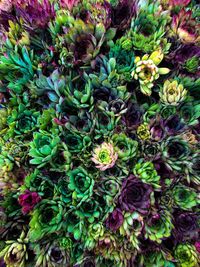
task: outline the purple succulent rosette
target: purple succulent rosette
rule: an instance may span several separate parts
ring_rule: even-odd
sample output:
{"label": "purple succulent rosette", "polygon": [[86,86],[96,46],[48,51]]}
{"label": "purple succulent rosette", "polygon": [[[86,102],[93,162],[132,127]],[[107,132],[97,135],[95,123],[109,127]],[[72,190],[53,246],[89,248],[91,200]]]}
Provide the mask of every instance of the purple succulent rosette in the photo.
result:
{"label": "purple succulent rosette", "polygon": [[200,200],[200,64],[200,8],[198,0],[0,0],[0,237],[0,266],[5,267],[172,267],[200,267],[200,244],[199,240],[200,218],[199,208]]}
{"label": "purple succulent rosette", "polygon": [[143,214],[143,213],[147,213],[149,208],[150,208],[150,195],[152,191],[152,189],[149,185],[142,182],[132,175],[130,175],[124,182],[122,186],[120,198],[119,196],[119,202],[123,210],[131,212],[136,211],[137,211]]}

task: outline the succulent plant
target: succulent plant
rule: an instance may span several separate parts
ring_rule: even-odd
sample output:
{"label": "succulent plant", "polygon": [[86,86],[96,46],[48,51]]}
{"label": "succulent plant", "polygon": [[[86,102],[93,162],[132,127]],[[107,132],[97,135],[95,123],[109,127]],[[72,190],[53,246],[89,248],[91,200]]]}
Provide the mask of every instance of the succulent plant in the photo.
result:
{"label": "succulent plant", "polygon": [[100,57],[96,59],[96,64],[101,64],[101,69],[100,67],[99,73],[93,73],[89,74],[89,77],[93,86],[96,90],[94,91],[101,92],[107,88],[109,91],[109,96],[110,96],[112,100],[118,98],[123,99],[127,99],[129,95],[127,91],[126,92],[126,87],[124,78],[118,73],[117,68],[117,62],[115,58],[113,57],[109,59],[105,57]]}
{"label": "succulent plant", "polygon": [[135,212],[131,213],[129,212],[124,213],[123,224],[121,225],[119,230],[121,235],[126,236],[127,236],[131,243],[134,248],[138,249],[139,247],[139,242],[138,235],[139,237],[143,229],[144,225],[142,216],[139,213]]}
{"label": "succulent plant", "polygon": [[194,207],[197,206],[200,201],[198,195],[195,190],[191,190],[190,188],[183,185],[176,185],[173,190],[174,200],[175,204],[181,208],[181,209],[185,210],[189,210]]}
{"label": "succulent plant", "polygon": [[161,48],[165,53],[169,50],[170,46],[170,42],[169,42],[165,35],[165,28],[166,24],[169,19],[168,14],[159,9],[159,4],[150,2],[148,7],[143,6],[140,12],[137,17],[132,23],[130,32],[127,34],[132,42],[133,47],[137,50],[141,50],[147,53],[149,53]]}
{"label": "succulent plant", "polygon": [[118,158],[122,160],[122,161],[126,161],[136,156],[137,152],[137,149],[138,145],[137,141],[133,140],[129,138],[124,134],[119,134],[121,135],[115,134],[112,139],[113,139],[113,141],[114,147],[118,155]]}
{"label": "succulent plant", "polygon": [[30,163],[38,165],[38,167],[41,167],[50,162],[57,152],[57,147],[60,141],[60,139],[58,136],[56,137],[51,136],[49,133],[41,132],[35,132],[33,141],[30,144],[31,150],[30,148],[29,154],[33,159],[30,160]]}
{"label": "succulent plant", "polygon": [[192,11],[191,10],[187,10],[183,8],[178,14],[173,16],[172,19],[172,23],[171,28],[173,36],[174,35],[182,41],[180,42],[187,43],[195,43],[193,42],[199,43],[199,24],[193,17]]}
{"label": "succulent plant", "polygon": [[27,190],[22,194],[20,195],[18,201],[19,199],[19,203],[22,207],[22,211],[24,214],[28,213],[33,210],[35,205],[39,202],[40,202],[41,198],[38,194],[37,192],[31,192]]}
{"label": "succulent plant", "polygon": [[180,104],[185,98],[188,90],[184,89],[183,85],[180,84],[175,80],[171,82],[168,80],[166,80],[163,87],[162,92],[159,93],[160,97],[162,103],[166,105],[172,105],[176,106]]}
{"label": "succulent plant", "polygon": [[87,149],[91,144],[91,139],[89,135],[82,136],[79,134],[72,133],[68,132],[64,137],[64,142],[66,145],[68,149],[72,154],[74,153],[81,152]]}
{"label": "succulent plant", "polygon": [[55,12],[53,7],[50,2],[51,1],[45,0],[41,1],[41,2],[37,0],[31,1],[19,0],[14,3],[17,10],[20,16],[25,20],[27,24],[29,24],[34,28],[38,29],[39,28],[45,28],[50,20],[55,17]]}
{"label": "succulent plant", "polygon": [[178,265],[182,267],[187,267],[185,266],[192,267],[198,266],[198,256],[197,252],[195,248],[192,244],[188,244],[186,243],[184,244],[178,244],[178,245],[175,250],[174,255],[175,253],[175,258],[178,262]]}
{"label": "succulent plant", "polygon": [[25,266],[29,259],[28,254],[27,248],[28,238],[27,238],[25,233],[23,231],[20,236],[17,240],[8,240],[6,243],[6,247],[1,251],[0,255],[4,257],[4,261],[8,267],[14,266],[18,266],[21,267]]}
{"label": "succulent plant", "polygon": [[152,190],[151,186],[148,185],[142,182],[132,175],[130,175],[124,182],[122,186],[121,194],[119,197],[119,202],[122,209],[129,212],[136,211],[141,212],[139,213],[145,214],[150,206],[150,197]]}
{"label": "succulent plant", "polygon": [[161,243],[163,239],[169,237],[173,228],[173,226],[171,216],[168,211],[161,211],[161,212],[152,216],[145,226],[145,237],[151,239],[149,240],[155,241],[159,243]]}
{"label": "succulent plant", "polygon": [[138,57],[135,58],[135,68],[132,72],[131,74],[134,79],[138,80],[140,84],[140,88],[142,93],[148,96],[150,96],[152,92],[151,89],[154,85],[154,81],[158,79],[160,74],[165,74],[169,73],[170,70],[167,68],[158,68],[157,65],[159,65],[162,60],[164,55],[163,55],[161,51],[155,51],[150,55],[145,54],[142,58]]}
{"label": "succulent plant", "polygon": [[94,223],[96,224],[91,224],[89,227],[88,231],[88,235],[85,246],[87,248],[90,250],[95,247],[101,237],[103,237],[105,231],[105,227],[100,223]]}
{"label": "succulent plant", "polygon": [[[120,39],[118,43],[118,40],[115,45],[115,46],[112,47],[109,53],[109,57],[111,58],[115,58],[116,60],[116,68],[117,72],[121,75],[122,79],[129,81],[131,81],[131,77],[130,72],[134,65],[134,61],[135,57],[133,51],[127,51],[125,48],[124,50],[120,44]],[[123,42],[124,46],[126,45]]]}
{"label": "succulent plant", "polygon": [[81,202],[86,200],[92,196],[93,187],[94,185],[94,181],[90,175],[91,174],[88,174],[86,170],[80,167],[79,168],[73,169],[74,170],[68,172],[69,180],[68,188],[73,192],[72,195],[73,199],[78,201],[80,200]]}
{"label": "succulent plant", "polygon": [[98,217],[99,219],[101,212],[100,214],[101,209],[96,201],[95,202],[92,198],[82,203],[82,205],[76,210],[75,214],[81,219],[79,220],[84,220],[90,222],[88,223],[93,223],[98,220]]}
{"label": "succulent plant", "polygon": [[[72,242],[70,238],[65,238],[65,240],[63,239],[57,239],[50,243],[44,244],[40,246],[39,245],[35,248],[36,252],[36,265],[37,267],[42,266],[46,266],[51,267],[64,265],[69,266],[70,260],[70,256],[71,242]],[[64,247],[62,245],[63,243]],[[64,245],[65,243],[66,245],[66,246]]]}
{"label": "succulent plant", "polygon": [[199,95],[200,81],[200,41],[199,37],[200,13],[198,0],[12,0],[0,0],[0,237],[0,267],[116,267],[176,267],[196,267],[200,264],[198,254],[200,252],[199,227],[200,144],[200,99]]}
{"label": "succulent plant", "polygon": [[6,75],[6,79],[4,81],[5,85],[3,86],[6,86],[11,90],[16,93],[20,93],[23,91],[24,87],[33,76],[34,75],[33,64],[34,54],[33,56],[33,51],[28,51],[26,47],[24,45],[21,49],[17,48],[13,51],[12,50],[8,50],[6,54],[2,55],[1,53],[0,57],[0,61],[1,65],[0,70],[0,78],[5,77]]}
{"label": "succulent plant", "polygon": [[39,118],[40,112],[39,112],[35,110],[30,110],[26,109],[25,105],[21,104],[20,106],[19,104],[18,110],[13,110],[13,112],[7,119],[7,124],[9,124],[10,131],[9,129],[8,131],[8,135],[9,137],[13,137],[14,134],[19,135],[23,135],[21,134],[27,135],[29,134],[37,128],[38,118]]}
{"label": "succulent plant", "polygon": [[[196,153],[192,158],[188,165],[188,169],[187,167],[189,174],[189,178],[192,177],[192,179],[195,183],[199,184],[200,183],[199,178],[199,170],[200,158]],[[192,144],[194,143],[193,141]]]}
{"label": "succulent plant", "polygon": [[76,82],[72,82],[72,79],[70,78],[66,85],[65,94],[66,99],[64,100],[64,104],[69,106],[74,107],[78,109],[87,108],[93,108],[93,105],[94,99],[92,95],[92,88],[90,79],[89,81],[85,83],[84,81]]}
{"label": "succulent plant", "polygon": [[137,133],[138,137],[142,140],[146,140],[150,139],[150,132],[149,125],[146,123],[139,125],[137,129]]}
{"label": "succulent plant", "polygon": [[96,164],[96,168],[98,168],[102,171],[104,171],[109,168],[112,168],[114,165],[118,157],[117,151],[116,153],[114,150],[113,144],[104,142],[99,146],[94,149],[92,156],[92,161]]}
{"label": "succulent plant", "polygon": [[191,152],[187,142],[179,137],[169,137],[162,145],[162,151],[163,157],[166,161],[166,163],[169,167],[169,168],[180,171],[182,170],[183,171],[182,167],[187,164],[187,162],[189,159],[190,152]]}
{"label": "succulent plant", "polygon": [[34,242],[42,238],[44,235],[53,233],[54,232],[60,230],[63,225],[62,217],[64,213],[65,210],[63,206],[59,201],[51,200],[44,199],[38,204],[36,209],[34,209],[32,216],[32,217],[29,224],[30,228],[28,235],[30,239],[34,241]]}
{"label": "succulent plant", "polygon": [[156,170],[152,162],[139,162],[134,166],[133,171],[134,175],[140,179],[145,183],[150,184],[156,189],[159,189],[160,187],[160,176],[158,175]]}
{"label": "succulent plant", "polygon": [[[60,14],[60,17],[57,17],[57,22],[62,23],[66,20],[65,27],[68,27],[68,32],[67,30],[64,34],[60,34],[56,40],[56,45],[62,53],[63,45],[67,48],[67,52],[68,56],[74,54],[74,57],[72,61],[72,65],[86,65],[99,54],[102,45],[113,39],[115,35],[115,30],[110,28],[107,32],[103,23],[101,22],[94,24],[90,22],[86,23],[80,19],[75,19],[69,16],[65,17],[65,14]],[[51,25],[51,31],[54,35],[58,29],[57,25]],[[63,15],[63,20],[62,18]]]}

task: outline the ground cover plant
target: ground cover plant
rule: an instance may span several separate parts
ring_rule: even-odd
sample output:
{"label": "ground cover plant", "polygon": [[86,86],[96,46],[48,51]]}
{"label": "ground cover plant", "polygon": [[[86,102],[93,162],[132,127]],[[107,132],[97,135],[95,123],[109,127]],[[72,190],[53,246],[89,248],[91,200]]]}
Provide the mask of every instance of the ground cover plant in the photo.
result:
{"label": "ground cover plant", "polygon": [[198,267],[200,248],[199,234],[200,140],[200,6],[196,0],[59,0],[0,0],[0,207],[0,267],[19,267]]}

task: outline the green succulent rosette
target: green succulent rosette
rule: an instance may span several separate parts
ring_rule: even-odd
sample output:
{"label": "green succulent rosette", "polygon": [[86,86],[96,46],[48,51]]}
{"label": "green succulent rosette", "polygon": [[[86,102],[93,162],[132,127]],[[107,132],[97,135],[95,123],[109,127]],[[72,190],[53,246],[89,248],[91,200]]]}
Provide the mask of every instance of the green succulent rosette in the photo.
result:
{"label": "green succulent rosette", "polygon": [[174,203],[180,208],[184,210],[189,210],[199,205],[200,201],[198,194],[195,190],[183,185],[178,185],[174,187],[173,192]]}
{"label": "green succulent rosette", "polygon": [[103,223],[95,223],[97,224],[92,224],[90,225],[88,230],[87,237],[86,241],[85,246],[87,249],[92,250],[97,244],[100,239],[100,238],[104,236],[105,228],[102,224]]}
{"label": "green succulent rosette", "polygon": [[39,240],[45,236],[43,235],[48,235],[55,232],[60,230],[63,226],[63,217],[65,213],[65,208],[62,203],[63,202],[52,200],[43,199],[34,210],[29,224],[30,228],[28,235],[30,239],[34,242]]}
{"label": "green succulent rosette", "polygon": [[133,140],[129,138],[124,134],[115,134],[114,136],[113,134],[112,140],[114,145],[114,149],[115,149],[118,155],[118,158],[122,160],[123,161],[128,161],[128,160],[133,158],[137,155],[137,151],[138,145],[137,141]]}
{"label": "green succulent rosette", "polygon": [[88,223],[93,223],[98,220],[101,214],[101,208],[96,201],[91,198],[84,202],[82,204],[75,212],[75,214],[81,219],[79,220],[84,220],[90,222]]}
{"label": "green succulent rosette", "polygon": [[131,44],[129,40],[125,40],[122,38],[123,40],[118,40],[114,46],[111,49],[109,53],[109,57],[111,58],[115,58],[116,60],[116,69],[118,73],[122,76],[121,79],[126,81],[130,81],[131,79],[131,77],[130,72],[134,65],[134,60],[135,58],[134,53],[130,48]]}
{"label": "green succulent rosette", "polygon": [[176,171],[183,172],[185,167],[188,163],[189,162],[189,158],[191,151],[191,149],[188,143],[180,137],[169,137],[169,138],[165,140],[166,141],[162,143],[161,147],[163,158],[166,162],[167,166],[171,169],[172,169]]}
{"label": "green succulent rosette", "polygon": [[55,156],[58,150],[58,145],[60,142],[60,138],[57,136],[55,136],[55,137],[50,134],[46,132],[35,132],[33,135],[33,140],[30,144],[30,149],[29,154],[32,158],[30,161],[31,164],[38,165],[38,168],[40,168],[47,164],[48,163],[50,163]]}
{"label": "green succulent rosette", "polygon": [[134,166],[133,171],[134,175],[140,179],[145,183],[153,185],[155,189],[160,189],[160,176],[158,175],[156,170],[152,162],[141,162],[143,161],[139,162]]}
{"label": "green succulent rosette", "polygon": [[177,244],[179,245],[175,248],[174,255],[174,256],[177,262],[177,265],[181,267],[194,267],[198,266],[199,260],[198,253],[193,245],[188,243],[184,243],[182,244]]}
{"label": "green succulent rosette", "polygon": [[46,174],[46,175],[41,172],[37,169],[35,169],[34,172],[32,172],[25,177],[24,184],[22,188],[22,190],[26,190],[27,189],[31,191],[35,191],[37,192],[46,199],[52,199],[54,195],[55,187],[55,186],[50,176]]}
{"label": "green succulent rosette", "polygon": [[76,201],[84,201],[91,197],[93,193],[94,181],[90,174],[88,174],[86,170],[80,167],[68,172],[67,174],[69,177],[69,182],[68,187],[72,192],[72,196],[75,202]]}
{"label": "green succulent rosette", "polygon": [[145,225],[145,237],[149,239],[158,243],[162,243],[162,240],[170,236],[173,228],[174,227],[172,221],[171,214],[167,211],[163,211],[158,214],[152,216],[152,217]]}
{"label": "green succulent rosette", "polygon": [[83,136],[80,135],[75,133],[67,133],[64,137],[64,142],[66,145],[70,153],[71,152],[72,154],[76,153],[75,154],[83,151],[87,149],[91,144],[91,139],[89,135]]}
{"label": "green succulent rosette", "polygon": [[26,109],[26,106],[22,104],[20,104],[18,108],[18,109],[13,110],[12,114],[7,118],[7,124],[8,124],[10,129],[8,130],[8,134],[10,131],[10,136],[11,138],[14,134],[15,133],[17,135],[23,135],[29,134],[36,129],[38,123],[38,119],[40,115],[40,112],[35,110],[30,110]]}

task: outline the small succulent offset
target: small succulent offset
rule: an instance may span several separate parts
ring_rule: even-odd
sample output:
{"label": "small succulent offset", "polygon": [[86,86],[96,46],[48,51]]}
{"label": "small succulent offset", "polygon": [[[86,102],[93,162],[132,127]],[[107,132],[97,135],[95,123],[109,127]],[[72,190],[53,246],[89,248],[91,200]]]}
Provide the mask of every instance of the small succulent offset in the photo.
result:
{"label": "small succulent offset", "polygon": [[200,267],[199,216],[200,156],[200,99],[199,95],[200,81],[200,10],[198,0],[14,0],[0,0],[0,221],[0,267],[133,267]]}

